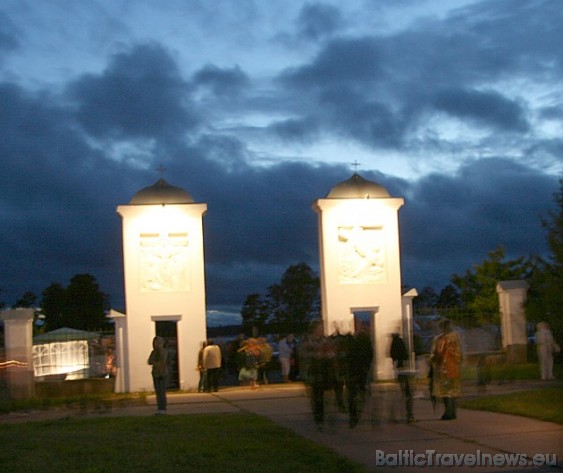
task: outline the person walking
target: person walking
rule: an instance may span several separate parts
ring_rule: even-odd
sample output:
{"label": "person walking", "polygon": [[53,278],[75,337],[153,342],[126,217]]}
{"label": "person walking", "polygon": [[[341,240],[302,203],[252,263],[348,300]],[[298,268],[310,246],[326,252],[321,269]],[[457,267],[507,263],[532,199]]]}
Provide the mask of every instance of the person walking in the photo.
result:
{"label": "person walking", "polygon": [[461,390],[460,371],[462,356],[461,340],[459,335],[454,331],[450,320],[444,319],[439,322],[441,333],[435,337],[432,343],[431,355],[430,360],[432,364],[432,395],[438,398],[443,398],[445,407],[445,411],[441,418],[443,420],[451,420],[456,419],[456,398],[461,397]]}
{"label": "person walking", "polygon": [[265,385],[269,383],[269,379],[268,375],[273,354],[273,350],[271,345],[270,345],[265,337],[259,337],[258,340],[259,355],[258,364],[258,382]]}
{"label": "person walking", "polygon": [[351,341],[352,335],[349,333],[344,333],[341,329],[340,324],[335,322],[334,325],[334,331],[330,336],[336,350],[335,367],[335,380],[334,389],[336,406],[339,412],[343,413],[346,412],[345,401],[345,384],[347,387],[347,394],[349,394],[349,363],[351,348]]}
{"label": "person walking", "polygon": [[278,354],[279,360],[281,367],[281,371],[283,382],[289,383],[290,381],[289,376],[291,368],[291,360],[293,352],[294,338],[294,334],[289,334],[280,340],[278,344]]}
{"label": "person walking", "polygon": [[366,387],[369,370],[373,356],[372,344],[368,333],[363,329],[361,323],[356,323],[356,333],[350,332],[331,337],[336,346],[336,366],[335,395],[338,409],[342,412],[346,411],[341,404],[346,400],[349,417],[349,428],[355,428],[359,422],[367,392]]}
{"label": "person walking", "polygon": [[243,365],[239,372],[239,381],[245,385],[250,385],[251,389],[257,389],[258,370],[260,351],[257,339],[252,337],[247,339],[244,345],[239,349],[243,354],[244,358]]}
{"label": "person walking", "polygon": [[159,336],[155,336],[152,343],[153,348],[149,356],[148,364],[153,366],[151,372],[157,400],[157,414],[161,415],[166,414],[167,406],[167,402],[166,389],[168,381],[168,353],[164,346],[164,339]]}
{"label": "person walking", "polygon": [[312,322],[310,330],[301,344],[302,371],[304,375],[304,379],[307,384],[312,407],[314,421],[319,431],[323,430],[325,413],[324,408],[324,394],[326,390],[333,390],[336,382],[335,376],[336,368],[336,347],[332,339],[324,334],[323,322],[319,320]]}
{"label": "person walking", "polygon": [[535,336],[535,340],[537,348],[538,358],[540,368],[541,380],[554,380],[553,371],[553,359],[554,353],[560,353],[560,348],[554,339],[549,324],[546,322],[541,322],[537,324],[537,330]]}
{"label": "person walking", "polygon": [[413,395],[411,383],[411,379],[414,375],[413,371],[408,370],[404,363],[408,361],[409,354],[403,339],[401,338],[399,333],[393,333],[390,350],[390,354],[393,361],[394,368],[397,374],[397,377],[405,403],[407,418],[407,423],[411,423],[415,422],[413,411]]}
{"label": "person walking", "polygon": [[205,392],[217,392],[220,372],[222,363],[222,355],[220,347],[214,343],[213,339],[208,339],[207,344],[203,350],[202,359],[202,366],[206,373],[205,380]]}
{"label": "person walking", "polygon": [[198,364],[197,368],[200,374],[198,386],[198,392],[202,393],[205,389],[206,381],[206,376],[207,376],[205,368],[203,366],[203,352],[206,346],[207,342],[203,341],[200,348],[198,352]]}

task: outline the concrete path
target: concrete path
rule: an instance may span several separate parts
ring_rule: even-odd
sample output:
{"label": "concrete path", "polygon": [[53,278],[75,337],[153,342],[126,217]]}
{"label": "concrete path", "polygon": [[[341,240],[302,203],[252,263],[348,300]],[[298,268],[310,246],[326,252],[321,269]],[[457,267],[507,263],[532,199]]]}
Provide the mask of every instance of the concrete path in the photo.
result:
{"label": "concrete path", "polygon": [[[272,384],[256,390],[238,387],[221,389],[216,393],[169,394],[168,415],[249,412],[264,416],[302,436],[332,449],[340,454],[379,472],[394,472],[423,467],[425,471],[443,471],[448,466],[455,466],[456,471],[485,473],[494,471],[511,472],[563,471],[563,427],[557,424],[515,416],[477,411],[458,409],[458,419],[454,421],[440,421],[442,406],[438,406],[435,413],[429,399],[423,397],[415,400],[414,408],[417,422],[411,425],[405,422],[400,396],[394,385],[378,385],[364,405],[361,423],[354,429],[349,429],[347,415],[337,412],[334,406],[334,398],[328,395],[326,400],[327,410],[325,428],[319,432],[312,421],[310,404],[304,386],[299,383],[286,384]],[[119,407],[106,410],[100,409],[66,412],[53,410],[41,413],[15,413],[0,417],[0,421],[27,421],[71,415],[100,415],[113,416],[136,415],[153,415],[156,410],[154,396],[148,396],[148,405]],[[493,393],[537,388],[540,383],[529,382],[493,387]],[[549,463],[558,460],[555,466],[541,466],[530,463],[538,455],[549,455],[544,458]],[[466,396],[477,395],[471,389],[466,389]]]}

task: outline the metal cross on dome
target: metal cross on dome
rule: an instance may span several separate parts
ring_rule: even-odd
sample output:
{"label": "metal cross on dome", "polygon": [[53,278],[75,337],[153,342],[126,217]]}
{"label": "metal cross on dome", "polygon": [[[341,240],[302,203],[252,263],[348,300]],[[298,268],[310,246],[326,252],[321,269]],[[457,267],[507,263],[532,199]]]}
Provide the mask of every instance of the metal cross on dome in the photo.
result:
{"label": "metal cross on dome", "polygon": [[156,169],[156,170],[159,174],[161,179],[163,178],[163,175],[166,170],[167,169],[162,166],[163,165],[159,165]]}
{"label": "metal cross on dome", "polygon": [[351,164],[354,168],[354,172],[357,173],[358,167],[359,167],[361,163],[360,163],[356,160],[352,163]]}

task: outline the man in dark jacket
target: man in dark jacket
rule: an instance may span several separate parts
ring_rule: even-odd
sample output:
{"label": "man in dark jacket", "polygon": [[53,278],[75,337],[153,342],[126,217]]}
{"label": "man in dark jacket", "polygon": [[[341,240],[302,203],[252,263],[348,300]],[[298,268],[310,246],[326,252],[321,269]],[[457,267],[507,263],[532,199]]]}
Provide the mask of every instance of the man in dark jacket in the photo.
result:
{"label": "man in dark jacket", "polygon": [[166,388],[168,380],[168,369],[167,365],[168,359],[168,355],[167,351],[164,347],[164,339],[157,335],[153,340],[153,349],[150,354],[147,364],[152,365],[151,375],[152,373],[154,387],[157,400],[157,414],[166,414],[167,405]]}
{"label": "man in dark jacket", "polygon": [[390,354],[393,361],[394,367],[397,371],[398,379],[405,402],[407,417],[407,422],[411,423],[415,422],[413,411],[413,395],[410,382],[413,372],[405,368],[405,363],[409,358],[409,354],[403,340],[398,333],[393,333],[390,351]]}
{"label": "man in dark jacket", "polygon": [[358,424],[361,411],[361,406],[366,394],[366,387],[370,368],[373,357],[373,350],[370,335],[360,322],[356,326],[356,333],[343,336],[339,345],[340,349],[344,351],[342,358],[345,360],[345,382],[347,390],[347,397],[349,416],[349,422],[350,428],[354,428]]}

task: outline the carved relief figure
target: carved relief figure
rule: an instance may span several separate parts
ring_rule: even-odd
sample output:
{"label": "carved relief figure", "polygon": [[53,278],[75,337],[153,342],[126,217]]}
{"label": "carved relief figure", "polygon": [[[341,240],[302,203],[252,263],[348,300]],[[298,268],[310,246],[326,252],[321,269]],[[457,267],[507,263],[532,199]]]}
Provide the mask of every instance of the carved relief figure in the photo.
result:
{"label": "carved relief figure", "polygon": [[341,283],[370,283],[381,282],[385,280],[385,258],[382,227],[370,227],[355,225],[356,226],[339,227],[338,232],[339,246],[339,279]]}
{"label": "carved relief figure", "polygon": [[189,242],[187,233],[155,234],[141,234],[140,241],[140,283],[142,292],[175,292],[186,291],[190,289],[189,272]]}

